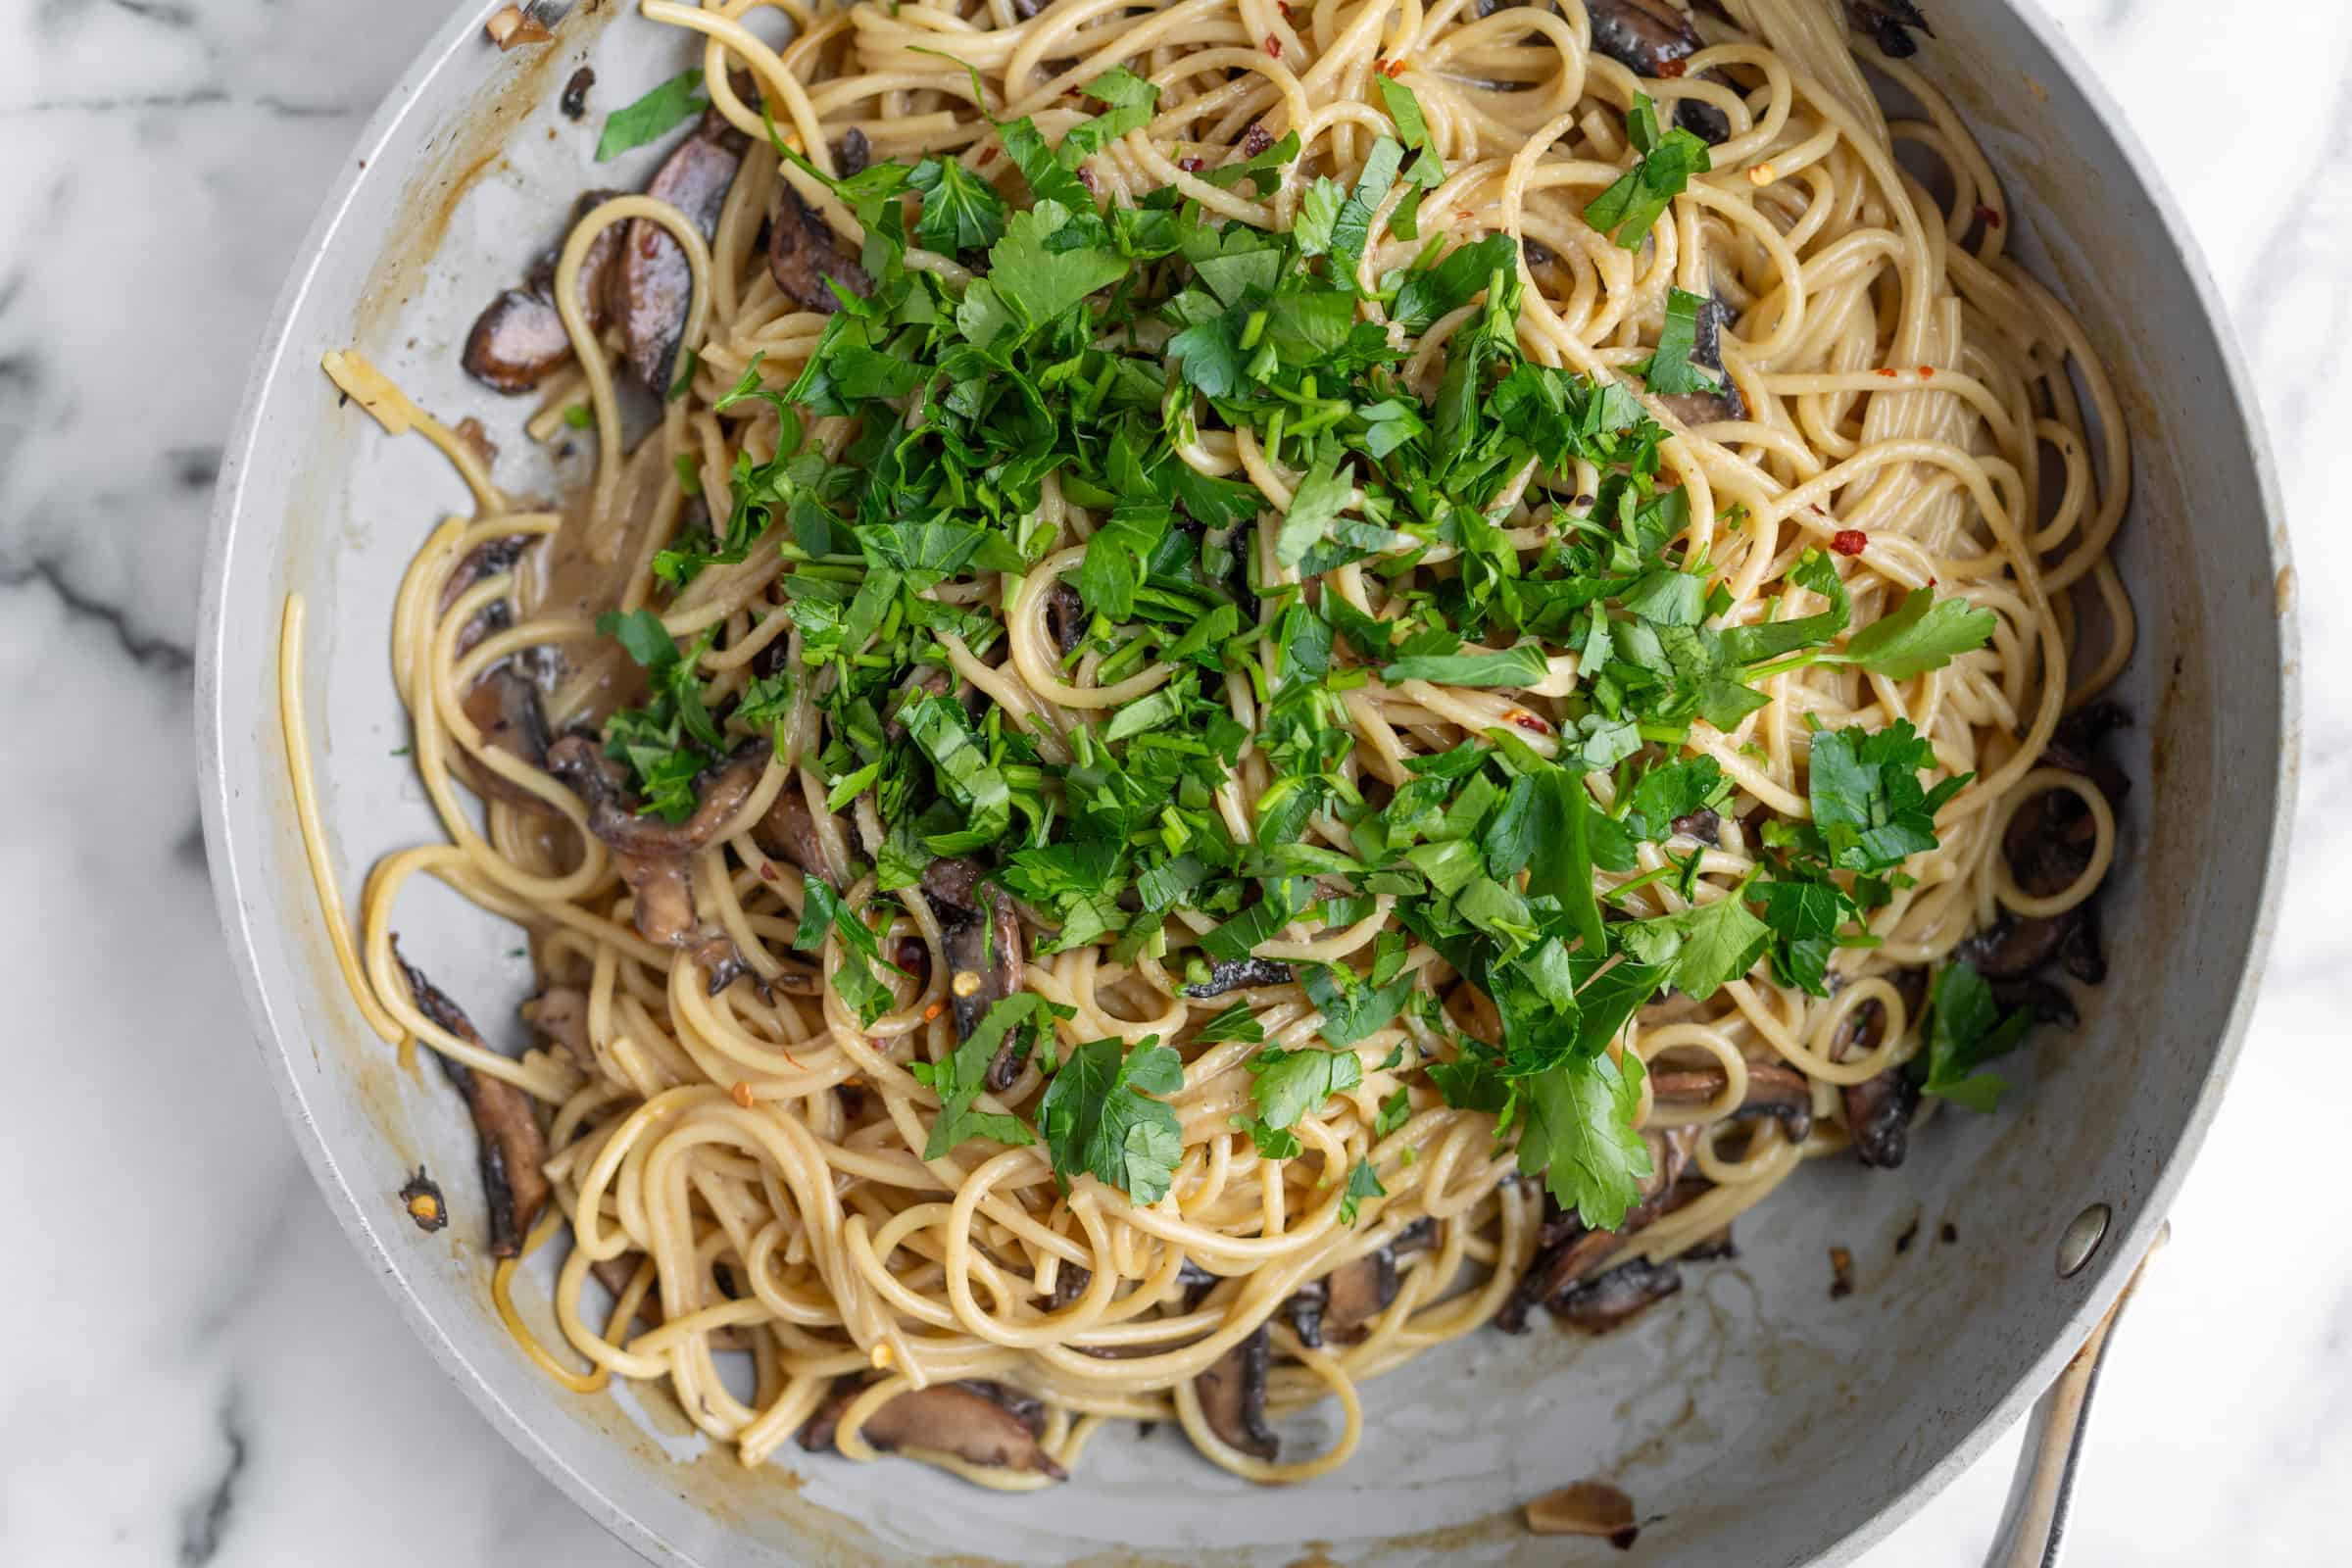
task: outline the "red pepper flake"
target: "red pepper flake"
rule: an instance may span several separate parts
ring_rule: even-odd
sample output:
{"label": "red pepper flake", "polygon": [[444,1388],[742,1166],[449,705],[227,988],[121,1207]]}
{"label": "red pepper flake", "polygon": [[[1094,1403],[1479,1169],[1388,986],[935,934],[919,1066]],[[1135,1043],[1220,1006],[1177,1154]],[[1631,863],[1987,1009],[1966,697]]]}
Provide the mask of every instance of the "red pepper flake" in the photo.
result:
{"label": "red pepper flake", "polygon": [[760,869],[760,874],[763,880],[774,882],[780,880],[780,874],[772,862],[762,860]]}
{"label": "red pepper flake", "polygon": [[1286,24],[1293,22],[1293,9],[1288,0],[1278,0],[1278,9]]}
{"label": "red pepper flake", "polygon": [[1246,130],[1239,148],[1244,159],[1253,158],[1273,145],[1274,139],[1260,124],[1252,122]]}
{"label": "red pepper flake", "polygon": [[1998,229],[2003,226],[2003,216],[1997,209],[1985,204],[1979,204],[1975,210],[1976,217],[1989,228]]}
{"label": "red pepper flake", "polygon": [[1933,367],[1921,366],[1917,368],[1917,375],[1922,379],[1931,379],[1936,372]]}
{"label": "red pepper flake", "polygon": [[1898,372],[1892,368],[1881,368],[1876,370],[1877,375],[1887,378],[1897,378]]}
{"label": "red pepper flake", "polygon": [[982,149],[978,159],[978,164],[983,167],[994,162],[998,155],[998,147],[991,145]]}
{"label": "red pepper flake", "polygon": [[1263,49],[1270,57],[1279,58],[1281,54],[1281,44],[1276,35],[1268,33],[1263,40]]}
{"label": "red pepper flake", "polygon": [[1658,77],[1665,79],[1678,79],[1685,75],[1688,68],[1685,60],[1677,58],[1664,61],[1658,66],[1656,74]]}
{"label": "red pepper flake", "polygon": [[1098,194],[1097,181],[1089,167],[1082,163],[1076,171],[1077,176],[1090,195]]}
{"label": "red pepper flake", "polygon": [[1204,166],[1203,160],[1195,156],[1188,155],[1178,160],[1178,166],[1181,171],[1188,173],[1199,172]]}
{"label": "red pepper flake", "polygon": [[1864,553],[1868,543],[1868,533],[1855,529],[1841,529],[1835,533],[1831,542],[1832,549],[1838,554],[1848,557],[1858,557]]}
{"label": "red pepper flake", "polygon": [[1553,733],[1552,726],[1541,716],[1522,709],[1514,708],[1506,712],[1505,717],[1508,722],[1533,733],[1548,735]]}
{"label": "red pepper flake", "polygon": [[1406,69],[1406,62],[1400,57],[1381,64],[1379,69],[1392,79],[1399,78]]}

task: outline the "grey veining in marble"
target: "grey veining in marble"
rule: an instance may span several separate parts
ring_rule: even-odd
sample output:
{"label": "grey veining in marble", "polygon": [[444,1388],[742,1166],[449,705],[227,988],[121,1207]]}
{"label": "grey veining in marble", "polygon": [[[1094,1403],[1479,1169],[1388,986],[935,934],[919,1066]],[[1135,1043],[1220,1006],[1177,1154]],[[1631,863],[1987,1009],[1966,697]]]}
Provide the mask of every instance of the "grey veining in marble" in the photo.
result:
{"label": "grey veining in marble", "polygon": [[[0,725],[8,750],[0,852],[15,897],[0,901],[13,1069],[0,1166],[14,1220],[0,1276],[0,1565],[620,1564],[633,1560],[537,1477],[446,1385],[334,1227],[278,1122],[215,925],[195,820],[189,658],[210,483],[248,361],[298,239],[366,115],[442,13],[437,0],[12,0],[0,6]],[[2352,884],[2352,691],[2327,676],[2352,658],[2352,551],[2339,541],[2352,481],[2352,4],[2305,3],[2251,62],[2203,0],[2052,0],[2168,173],[2223,283],[2271,419],[2296,536],[2310,705],[2301,820],[2281,934],[2236,1086],[2176,1214],[2176,1243],[2151,1275],[2110,1359],[2074,1526],[2082,1564],[2352,1561],[2352,1238],[2336,1191],[2332,1130],[2352,1123],[2343,984],[2352,955],[2339,890]],[[1870,1557],[1872,1568],[1978,1562],[2007,1486],[2008,1443]]]}

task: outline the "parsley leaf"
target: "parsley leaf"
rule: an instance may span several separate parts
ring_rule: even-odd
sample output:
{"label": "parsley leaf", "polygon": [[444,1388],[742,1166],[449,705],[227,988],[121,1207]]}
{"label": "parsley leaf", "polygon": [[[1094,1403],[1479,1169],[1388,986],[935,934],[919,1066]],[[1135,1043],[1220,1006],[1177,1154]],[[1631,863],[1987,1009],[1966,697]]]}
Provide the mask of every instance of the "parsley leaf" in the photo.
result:
{"label": "parsley leaf", "polygon": [[1413,680],[1467,687],[1526,688],[1541,683],[1549,669],[1542,646],[1530,638],[1503,650],[1402,657],[1383,667],[1382,678],[1391,683]]}
{"label": "parsley leaf", "polygon": [[688,70],[653,88],[637,100],[608,116],[594,156],[601,163],[657,139],[701,112],[707,105],[701,91],[704,77],[701,70]]}
{"label": "parsley leaf", "polygon": [[1747,973],[1764,952],[1772,933],[1769,926],[1748,909],[1742,891],[1676,912],[1621,926],[1619,936],[1625,951],[1643,963],[1670,965],[1671,984],[1693,999],[1704,1000],[1725,984]]}
{"label": "parsley leaf", "polygon": [[915,226],[916,237],[927,247],[949,255],[993,246],[1006,231],[1005,204],[995,188],[963,167],[959,160],[930,157],[915,166],[908,184],[922,196],[922,210]]}
{"label": "parsley leaf", "polygon": [[1332,1096],[1357,1087],[1361,1081],[1361,1063],[1351,1050],[1287,1049],[1270,1047],[1254,1054],[1246,1064],[1252,1077],[1251,1094],[1263,1122],[1277,1131],[1292,1128],[1301,1116],[1316,1109]]}
{"label": "parsley leaf", "polygon": [[1035,1142],[1028,1128],[1015,1115],[975,1111],[971,1105],[983,1089],[987,1071],[1008,1031],[1029,1025],[1042,1034],[1057,1009],[1035,993],[1021,992],[995,1002],[970,1036],[938,1063],[913,1062],[909,1070],[917,1081],[932,1089],[942,1102],[940,1114],[933,1123],[922,1156],[926,1160],[938,1159],[970,1138],[986,1138],[1014,1148]]}
{"label": "parsley leaf", "polygon": [[1814,829],[1833,867],[1867,872],[1893,869],[1909,856],[1936,849],[1935,814],[1975,776],[1967,773],[1942,780],[1931,791],[1922,790],[1916,774],[1935,763],[1934,750],[1905,719],[1875,733],[1858,726],[1816,733],[1811,739],[1808,783]]}
{"label": "parsley leaf", "polygon": [[1983,1064],[2015,1050],[2031,1028],[2031,1014],[2024,1008],[2002,1015],[1984,979],[1967,962],[1952,962],[1938,971],[1932,994],[1923,1092],[1950,1100],[1983,1113],[1992,1112],[2008,1083],[1995,1074],[1979,1070]]}
{"label": "parsley leaf", "polygon": [[1976,609],[1963,599],[1949,596],[1937,601],[1928,587],[1913,589],[1896,610],[1854,634],[1837,662],[1850,662],[1891,679],[1907,679],[1946,664],[1954,657],[1987,643],[1998,622],[1991,611]]}
{"label": "parsley leaf", "polygon": [[1150,1037],[1131,1054],[1117,1038],[1099,1039],[1074,1048],[1055,1072],[1039,1105],[1040,1124],[1057,1177],[1065,1186],[1080,1173],[1091,1173],[1140,1203],[1153,1203],[1166,1194],[1182,1151],[1180,1124],[1172,1107],[1152,1096],[1176,1093],[1183,1085],[1182,1062],[1176,1052]]}
{"label": "parsley leaf", "polygon": [[1690,364],[1690,356],[1696,341],[1699,313],[1711,303],[1706,297],[1671,287],[1658,345],[1640,369],[1650,392],[1660,395],[1673,395],[1719,391],[1720,375]]}
{"label": "parsley leaf", "polygon": [[1380,1182],[1377,1171],[1368,1160],[1359,1159],[1351,1168],[1338,1212],[1339,1221],[1350,1227],[1357,1223],[1359,1202],[1362,1199],[1388,1196],[1387,1190]]}
{"label": "parsley leaf", "polygon": [[1090,294],[1122,278],[1131,264],[1107,246],[1055,244],[1077,216],[1056,201],[1043,201],[1010,219],[1004,236],[992,247],[990,275],[971,284],[956,314],[957,327],[980,349],[1017,341],[1078,306]]}
{"label": "parsley leaf", "polygon": [[1644,1071],[1638,1057],[1629,1054],[1622,1064],[1604,1052],[1592,1058],[1566,1060],[1529,1079],[1524,1087],[1525,1123],[1518,1147],[1519,1169],[1526,1174],[1544,1173],[1547,1189],[1563,1209],[1574,1209],[1589,1228],[1613,1231],[1639,1200],[1642,1183],[1652,1173],[1644,1142],[1632,1126]]}
{"label": "parsley leaf", "polygon": [[1588,223],[1625,249],[1638,250],[1674,197],[1686,190],[1690,175],[1712,169],[1708,147],[1701,138],[1678,126],[1660,135],[1652,100],[1638,93],[1628,121],[1629,139],[1640,160],[1588,205],[1583,213]]}

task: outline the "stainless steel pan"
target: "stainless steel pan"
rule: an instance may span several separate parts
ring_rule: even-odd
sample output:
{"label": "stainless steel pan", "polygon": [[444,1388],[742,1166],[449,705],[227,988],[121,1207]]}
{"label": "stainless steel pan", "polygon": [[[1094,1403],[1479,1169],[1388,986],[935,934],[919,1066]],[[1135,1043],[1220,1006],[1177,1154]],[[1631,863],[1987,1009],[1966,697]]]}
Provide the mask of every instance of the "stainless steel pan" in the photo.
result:
{"label": "stainless steel pan", "polygon": [[[1941,1117],[1899,1174],[1818,1167],[1742,1227],[1742,1258],[1699,1272],[1680,1299],[1608,1340],[1480,1335],[1376,1383],[1366,1449],[1344,1473],[1291,1493],[1256,1491],[1194,1460],[1169,1434],[1098,1440],[1079,1478],[1046,1496],[999,1496],[912,1464],[858,1465],[792,1450],[758,1473],[705,1448],[660,1392],[575,1398],[526,1364],[489,1309],[469,1127],[434,1074],[401,1075],[342,991],[294,823],[272,685],[279,603],[299,589],[312,609],[306,702],[333,858],[348,897],[378,854],[439,836],[409,768],[385,653],[395,582],[427,529],[465,498],[421,443],[383,441],[316,370],[322,350],[355,342],[436,411],[479,414],[510,449],[501,475],[533,488],[514,411],[460,378],[456,348],[475,308],[517,275],[578,189],[639,177],[589,164],[594,129],[558,117],[560,88],[589,59],[607,110],[685,64],[685,44],[611,0],[574,8],[554,47],[500,55],[482,37],[493,0],[470,0],[421,55],[367,132],[284,293],[226,460],[214,525],[199,689],[207,829],[220,909],[295,1133],[327,1198],[435,1356],[506,1435],[593,1514],[653,1559],[705,1567],[920,1559],[1292,1564],[1315,1548],[1347,1565],[1618,1560],[1603,1546],[1526,1537],[1518,1505],[1574,1478],[1613,1476],[1649,1517],[1632,1560],[1713,1566],[1846,1561],[1888,1531],[2018,1419],[2091,1337],[2152,1242],[2230,1074],[2267,933],[2294,768],[2294,680],[2278,486],[2213,287],[2144,155],[2050,23],[2024,0],[1942,7],[1924,62],[1986,140],[2025,250],[2081,312],[2122,385],[2138,458],[2121,562],[2140,614],[2141,646],[2125,686],[2135,780],[2109,917],[2116,967],[2079,1035],[2035,1048],[2026,1095],[1996,1118]],[[485,1020],[528,986],[509,932],[456,901],[417,891],[400,915],[406,942]],[[2050,1529],[2083,1369],[2047,1410],[2052,1464],[2020,1486],[2018,1548],[2032,1562]],[[420,1161],[441,1176],[461,1222],[429,1237],[405,1220],[395,1193]],[[1830,1298],[1830,1247],[1854,1252],[1858,1290]]]}

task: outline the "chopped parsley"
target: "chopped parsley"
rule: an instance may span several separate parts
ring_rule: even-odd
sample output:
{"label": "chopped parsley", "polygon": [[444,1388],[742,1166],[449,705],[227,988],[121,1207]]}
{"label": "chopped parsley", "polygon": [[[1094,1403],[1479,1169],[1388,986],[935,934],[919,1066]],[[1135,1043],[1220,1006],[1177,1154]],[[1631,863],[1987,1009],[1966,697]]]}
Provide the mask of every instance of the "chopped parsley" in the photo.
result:
{"label": "chopped parsley", "polygon": [[[1767,703],[1766,679],[1819,662],[1908,679],[1986,642],[1994,615],[1922,588],[1861,628],[1833,557],[1808,551],[1788,574],[1807,603],[1740,607],[1693,537],[1689,490],[1659,482],[1661,431],[1626,385],[1533,362],[1519,351],[1520,262],[1509,236],[1418,235],[1417,200],[1444,178],[1418,100],[1384,74],[1376,87],[1394,124],[1352,181],[1308,180],[1291,232],[1214,221],[1171,188],[1102,209],[1077,175],[1081,159],[1149,123],[1156,89],[1121,69],[1087,84],[1091,113],[1054,143],[1027,119],[995,126],[1023,201],[950,159],[877,165],[829,185],[860,220],[869,294],[846,293],[797,370],[754,361],[716,410],[776,422],[735,462],[718,536],[697,515],[653,558],[663,590],[770,550],[794,656],[765,675],[701,674],[716,629],[682,650],[653,610],[599,621],[646,671],[650,695],[605,727],[647,810],[681,819],[734,733],[784,739],[791,714],[814,714],[804,752],[836,811],[864,801],[882,824],[868,919],[810,879],[795,946],[838,949],[833,988],[869,1024],[896,1004],[875,933],[891,900],[939,857],[969,857],[1044,924],[1038,954],[1099,944],[1115,965],[1154,959],[1191,987],[1299,926],[1336,932],[1388,908],[1396,926],[1343,963],[1294,966],[1320,1018],[1320,1045],[1275,1048],[1244,1003],[1205,1012],[1180,1042],[1246,1046],[1251,1112],[1233,1119],[1264,1158],[1300,1154],[1299,1121],[1365,1083],[1355,1047],[1392,1032],[1385,1072],[1412,1060],[1449,1105],[1492,1114],[1522,1167],[1595,1228],[1621,1223],[1650,1169],[1633,1123],[1643,1068],[1611,1049],[1635,1011],[1669,988],[1701,998],[1762,966],[1779,982],[1824,994],[1831,956],[1856,944],[1958,789],[1908,724],[1813,734],[1809,820],[1767,822],[1744,883],[1707,886],[1675,822],[1726,803],[1734,786],[1706,747]],[[976,1138],[1041,1146],[1063,1184],[1088,1174],[1147,1204],[1166,1194],[1179,1158],[1184,1056],[1156,1039],[1052,1048],[1059,1009],[1027,992],[993,1004],[970,1041],[912,1071],[941,1101],[925,1158]],[[958,670],[1003,661],[1006,607],[1045,604],[1065,668],[1089,659],[1097,684],[1168,672],[1046,751],[1011,712],[968,698]],[[1368,791],[1348,694],[1413,681],[1500,695],[1497,725]],[[1594,226],[1635,248],[1708,154],[1639,100],[1628,127],[1640,162],[1587,209]],[[1296,478],[1287,508],[1186,462],[1205,423],[1253,431],[1267,462]],[[1999,1033],[1950,982],[1938,1092],[1966,1098]],[[1677,292],[1644,375],[1652,391],[1712,385],[1690,362],[1704,300]],[[1049,1075],[1029,1114],[977,1109],[988,1064],[1010,1038]],[[1040,581],[1048,480],[1094,524],[1060,581]],[[1494,1039],[1461,1036],[1428,986],[1448,965],[1494,1004]],[[1299,152],[1293,135],[1200,178],[1270,190]],[[1458,315],[1435,388],[1405,380],[1410,335]],[[1265,770],[1236,820],[1219,804],[1247,750]],[[1347,1173],[1343,1217],[1383,1189],[1361,1159]],[[1377,1105],[1376,1140],[1403,1126],[1412,1102],[1400,1087]],[[1384,237],[1419,242],[1406,264],[1362,275]],[[970,283],[907,262],[915,246],[957,258]],[[1328,574],[1353,564],[1378,600],[1351,600]],[[846,445],[807,439],[813,418],[848,419]],[[1642,846],[1673,842],[1665,868],[1637,874]],[[1248,686],[1252,723],[1236,718],[1226,682]],[[1628,906],[1663,883],[1668,913]],[[1408,966],[1413,942],[1445,960]]]}
{"label": "chopped parsley", "polygon": [[658,85],[632,103],[611,114],[606,121],[595,155],[601,163],[656,140],[702,112],[708,102],[702,93],[703,72],[689,69]]}

